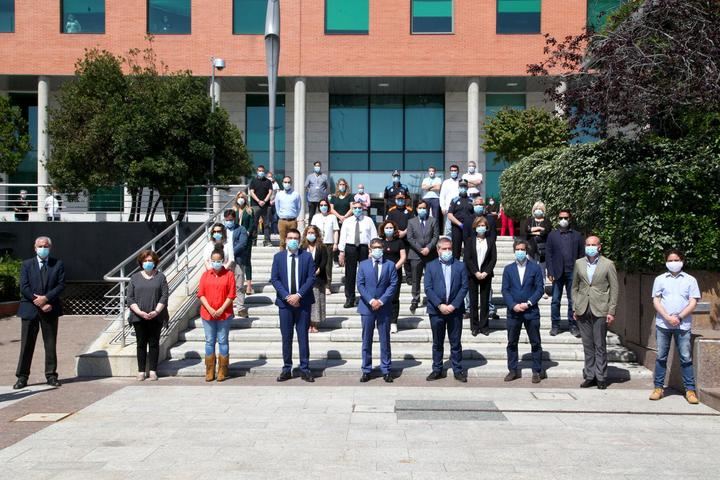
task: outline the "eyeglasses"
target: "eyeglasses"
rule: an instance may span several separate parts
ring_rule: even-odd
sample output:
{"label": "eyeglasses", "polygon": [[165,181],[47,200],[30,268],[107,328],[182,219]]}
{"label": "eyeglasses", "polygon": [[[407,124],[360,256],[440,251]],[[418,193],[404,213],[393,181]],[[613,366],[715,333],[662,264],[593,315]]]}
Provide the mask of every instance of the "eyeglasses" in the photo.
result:
{"label": "eyeglasses", "polygon": [[212,233],[223,233],[223,231],[221,230],[213,230]]}

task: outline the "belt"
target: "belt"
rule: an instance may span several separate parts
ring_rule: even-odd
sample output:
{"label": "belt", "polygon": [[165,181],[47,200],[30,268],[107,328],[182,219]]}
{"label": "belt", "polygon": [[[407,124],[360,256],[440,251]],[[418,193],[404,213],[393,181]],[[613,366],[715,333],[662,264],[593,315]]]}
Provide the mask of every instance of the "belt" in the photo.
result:
{"label": "belt", "polygon": [[297,218],[280,218],[280,220],[287,221],[296,221]]}

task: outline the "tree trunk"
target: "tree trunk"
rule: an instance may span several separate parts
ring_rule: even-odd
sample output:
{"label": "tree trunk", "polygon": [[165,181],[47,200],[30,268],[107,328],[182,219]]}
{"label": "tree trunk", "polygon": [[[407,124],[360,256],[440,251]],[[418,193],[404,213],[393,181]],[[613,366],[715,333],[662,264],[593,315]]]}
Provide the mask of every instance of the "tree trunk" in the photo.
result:
{"label": "tree trunk", "polygon": [[159,194],[158,197],[153,206],[152,205],[152,210],[151,212],[149,221],[151,222],[154,221],[154,217],[160,202],[161,202],[162,198],[161,194],[160,196]]}
{"label": "tree trunk", "polygon": [[181,221],[183,221],[185,216],[187,212],[187,206],[189,197],[189,193],[187,188],[185,188],[182,201],[181,204],[183,205],[179,208],[178,213],[176,220]]}
{"label": "tree trunk", "polygon": [[142,200],[142,195],[144,188],[142,187],[138,189],[137,188],[134,215],[134,221],[139,222],[140,216],[140,212]]}
{"label": "tree trunk", "polygon": [[130,222],[134,222],[135,220],[135,213],[137,205],[137,188],[129,188],[129,190],[131,198],[131,205],[129,213],[128,220]]}
{"label": "tree trunk", "polygon": [[153,202],[154,200],[154,189],[150,188],[149,192],[149,196],[145,217],[145,223],[151,221],[151,213],[154,214]]}

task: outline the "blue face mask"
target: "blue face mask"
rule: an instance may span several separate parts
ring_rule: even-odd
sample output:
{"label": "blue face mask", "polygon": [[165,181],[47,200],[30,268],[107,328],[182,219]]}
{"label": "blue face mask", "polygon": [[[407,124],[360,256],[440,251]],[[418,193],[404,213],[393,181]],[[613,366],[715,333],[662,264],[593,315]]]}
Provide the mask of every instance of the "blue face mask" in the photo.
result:
{"label": "blue face mask", "polygon": [[224,226],[228,229],[232,229],[231,230],[235,227],[235,222],[231,220],[224,222]]}
{"label": "blue face mask", "polygon": [[297,239],[291,239],[287,241],[287,246],[288,250],[293,251],[297,251],[299,247],[299,240]]}
{"label": "blue face mask", "polygon": [[396,205],[401,207],[404,206],[405,206],[405,200],[397,199],[395,201]]}
{"label": "blue face mask", "polygon": [[292,184],[288,183],[283,183],[283,186],[284,190],[288,191],[292,188]]}
{"label": "blue face mask", "polygon": [[262,172],[257,172],[258,179],[259,178],[263,178],[265,177],[265,173],[264,171]]}
{"label": "blue face mask", "polygon": [[459,195],[462,197],[467,196],[467,189],[463,187],[462,187],[460,188],[459,189]]}
{"label": "blue face mask", "polygon": [[314,172],[316,173],[320,173],[321,170],[320,167],[316,166],[314,168]]}
{"label": "blue face mask", "polygon": [[586,246],[585,248],[585,252],[586,256],[591,257],[595,257],[599,254],[599,250],[597,246]]}
{"label": "blue face mask", "polygon": [[363,211],[361,208],[354,208],[353,210],[353,214],[357,217],[363,216],[362,215]]}
{"label": "blue face mask", "polygon": [[423,208],[417,210],[418,216],[421,218],[425,218],[427,215],[427,210]]}
{"label": "blue face mask", "polygon": [[224,236],[220,233],[213,233],[212,238],[217,242],[221,241],[223,237]]}
{"label": "blue face mask", "polygon": [[371,256],[376,260],[380,260],[383,256],[383,250],[380,248],[373,248],[371,252]]}
{"label": "blue face mask", "polygon": [[485,207],[481,205],[475,205],[473,208],[475,214],[478,215],[484,213]]}
{"label": "blue face mask", "polygon": [[400,177],[398,176],[394,176],[393,178],[393,182],[395,183],[399,183],[400,181]]}
{"label": "blue face mask", "polygon": [[450,262],[453,258],[453,256],[452,251],[443,251],[440,255],[440,259],[445,263],[446,263]]}
{"label": "blue face mask", "polygon": [[450,173],[450,177],[453,179],[457,179],[458,175],[458,172],[454,171],[451,171]]}
{"label": "blue face mask", "polygon": [[49,255],[50,250],[49,247],[36,247],[36,252],[37,256],[43,259],[47,258]]}
{"label": "blue face mask", "polygon": [[523,262],[526,260],[527,256],[527,252],[524,250],[516,250],[515,253],[515,257],[517,261],[522,263]]}
{"label": "blue face mask", "polygon": [[364,188],[358,188],[357,192],[362,195],[363,193],[364,195]]}
{"label": "blue face mask", "polygon": [[538,218],[540,218],[544,216],[544,211],[539,209],[538,209],[533,212],[535,217]]}
{"label": "blue face mask", "polygon": [[142,267],[145,271],[149,272],[153,270],[155,267],[155,263],[151,261],[146,261],[142,263]]}
{"label": "blue face mask", "polygon": [[384,228],[384,232],[386,236],[387,237],[392,237],[394,234],[394,229],[392,228],[386,228],[385,230]]}
{"label": "blue face mask", "polygon": [[212,261],[211,264],[212,268],[216,271],[218,271],[222,269],[223,267],[223,262],[221,261]]}
{"label": "blue face mask", "polygon": [[308,233],[306,237],[307,241],[311,243],[315,242],[317,237],[316,236],[315,234],[309,233]]}
{"label": "blue face mask", "polygon": [[478,226],[476,229],[476,233],[480,235],[483,235],[487,232],[487,228],[484,226]]}
{"label": "blue face mask", "polygon": [[327,213],[328,211],[328,207],[329,206],[324,205],[320,206],[320,209],[321,213]]}

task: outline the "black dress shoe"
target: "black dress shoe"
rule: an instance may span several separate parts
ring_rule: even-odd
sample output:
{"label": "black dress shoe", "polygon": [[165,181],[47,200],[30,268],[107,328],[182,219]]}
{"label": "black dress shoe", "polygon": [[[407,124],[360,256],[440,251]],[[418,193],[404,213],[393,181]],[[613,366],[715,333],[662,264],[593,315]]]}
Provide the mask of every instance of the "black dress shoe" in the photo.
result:
{"label": "black dress shoe", "polygon": [[509,382],[514,380],[520,378],[519,373],[518,375],[517,371],[510,371],[504,378],[505,383],[506,382]]}
{"label": "black dress shoe", "polygon": [[569,330],[571,334],[577,338],[581,338],[581,335],[579,330],[577,326],[571,326]]}
{"label": "black dress shoe", "polygon": [[532,378],[532,383],[535,384],[540,383],[541,379],[541,377],[539,373],[533,373]]}
{"label": "black dress shoe", "polygon": [[389,373],[388,373],[384,375],[383,378],[386,383],[393,383],[394,380],[391,374]]}
{"label": "black dress shoe", "polygon": [[352,308],[354,306],[354,302],[350,300],[347,300],[344,304],[343,308]]}
{"label": "black dress shoe", "polygon": [[581,383],[580,388],[589,388],[593,386],[596,386],[597,384],[596,380],[594,378],[592,379],[586,379]]}
{"label": "black dress shoe", "polygon": [[471,332],[472,336],[476,336],[481,332],[477,329],[471,329]]}
{"label": "black dress shoe", "polygon": [[607,383],[604,381],[598,381],[597,384],[597,388],[601,390],[603,390],[607,389]]}
{"label": "black dress shoe", "polygon": [[487,327],[480,329],[479,333],[480,333],[486,336],[489,336],[490,332],[491,334],[491,329]]}
{"label": "black dress shoe", "polygon": [[47,379],[47,385],[55,387],[60,387],[61,385],[60,381],[56,378],[54,377],[50,377],[52,378]]}
{"label": "black dress shoe", "polygon": [[462,383],[467,383],[467,377],[466,373],[462,372],[460,372],[454,374],[454,378],[458,381]]}
{"label": "black dress shoe", "polygon": [[292,377],[292,375],[290,371],[283,371],[276,379],[277,382],[283,382],[291,379]]}
{"label": "black dress shoe", "polygon": [[413,301],[412,303],[411,301],[410,309],[409,307],[411,313],[414,314],[415,314],[415,312],[418,307],[418,302]]}
{"label": "black dress shoe", "polygon": [[443,378],[443,376],[442,372],[436,371],[435,370],[426,377],[426,381],[434,381]]}
{"label": "black dress shoe", "polygon": [[369,381],[371,378],[370,374],[366,373],[363,373],[360,379],[361,384],[362,383],[365,383]]}
{"label": "black dress shoe", "polygon": [[303,372],[301,375],[302,380],[303,380],[309,383],[314,383],[315,381],[314,376],[309,372]]}
{"label": "black dress shoe", "polygon": [[496,313],[494,313],[489,317],[494,320],[499,320],[500,318],[498,314]]}
{"label": "black dress shoe", "polygon": [[27,380],[25,379],[18,379],[12,388],[16,390],[25,388],[27,385]]}
{"label": "black dress shoe", "polygon": [[552,326],[549,333],[551,337],[552,336],[557,336],[559,332],[559,331],[557,326]]}

